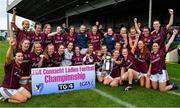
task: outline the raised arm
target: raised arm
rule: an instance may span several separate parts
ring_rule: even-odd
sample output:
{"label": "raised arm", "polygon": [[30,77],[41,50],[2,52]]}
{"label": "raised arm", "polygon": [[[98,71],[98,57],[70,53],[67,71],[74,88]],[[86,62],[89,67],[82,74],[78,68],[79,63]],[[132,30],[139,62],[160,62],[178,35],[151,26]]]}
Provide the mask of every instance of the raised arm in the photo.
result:
{"label": "raised arm", "polygon": [[134,22],[135,28],[139,35],[140,33],[141,35],[141,32],[137,22],[137,18],[134,18]]}
{"label": "raised arm", "polygon": [[56,29],[56,32],[49,33],[48,36],[49,37],[57,35],[55,34],[60,34],[62,31],[58,26]]}
{"label": "raised arm", "polygon": [[6,59],[5,63],[9,64],[9,62],[10,64],[13,59],[13,50],[16,44],[16,41],[14,39],[10,39],[9,44],[10,45],[7,51],[6,55]]}
{"label": "raised arm", "polygon": [[10,40],[13,39],[14,39],[14,33],[11,27],[10,32]]}
{"label": "raised arm", "polygon": [[128,35],[129,44],[132,49],[133,45],[133,44],[130,33]]}
{"label": "raised arm", "polygon": [[173,33],[171,37],[166,45],[166,52],[167,52],[170,46],[174,40],[174,39],[178,32],[175,28],[173,31]]}
{"label": "raised arm", "polygon": [[17,25],[16,24],[16,8],[13,8],[13,14],[11,24],[11,26],[14,30],[15,31],[19,30],[18,29]]}
{"label": "raised arm", "polygon": [[134,54],[135,51],[139,40],[139,34],[136,34],[136,39],[134,45],[132,47],[131,52]]}
{"label": "raised arm", "polygon": [[54,35],[58,34],[58,32],[51,32],[53,33],[49,33],[48,36],[49,37],[56,36]]}
{"label": "raised arm", "polygon": [[166,28],[169,29],[169,27],[173,25],[174,17],[174,13],[173,9],[168,9],[168,10],[170,14],[170,19],[168,25],[167,24]]}

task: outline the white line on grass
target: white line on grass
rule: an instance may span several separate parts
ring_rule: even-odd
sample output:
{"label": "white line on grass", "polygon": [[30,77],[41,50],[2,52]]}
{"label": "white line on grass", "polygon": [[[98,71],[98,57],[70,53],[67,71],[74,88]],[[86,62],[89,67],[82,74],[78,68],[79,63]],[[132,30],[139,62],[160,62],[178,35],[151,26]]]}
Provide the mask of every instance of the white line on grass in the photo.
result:
{"label": "white line on grass", "polygon": [[169,91],[166,93],[173,94],[179,96],[180,96],[180,93],[178,93],[173,91]]}
{"label": "white line on grass", "polygon": [[120,105],[122,105],[129,108],[129,107],[134,108],[135,108],[135,106],[123,101],[122,100],[107,93],[101,90],[97,89],[93,89],[93,91],[94,91],[102,96],[103,96],[119,104]]}

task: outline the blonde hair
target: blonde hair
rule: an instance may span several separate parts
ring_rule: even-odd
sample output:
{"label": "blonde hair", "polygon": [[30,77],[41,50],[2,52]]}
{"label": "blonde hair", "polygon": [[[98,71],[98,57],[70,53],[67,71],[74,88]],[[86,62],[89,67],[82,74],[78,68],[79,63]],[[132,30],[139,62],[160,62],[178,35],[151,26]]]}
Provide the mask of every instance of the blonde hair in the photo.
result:
{"label": "blonde hair", "polygon": [[[35,52],[35,45],[40,44],[41,45],[40,42],[34,42],[34,43],[32,47],[31,52]],[[43,46],[41,46],[41,47],[42,47]]]}
{"label": "blonde hair", "polygon": [[48,58],[49,60],[48,51],[48,47],[54,46],[53,47],[55,46],[52,44],[48,44],[43,53],[43,54],[47,60]]}
{"label": "blonde hair", "polygon": [[49,25],[51,28],[51,25],[49,24],[45,24],[43,28],[43,31],[45,31],[45,30]]}

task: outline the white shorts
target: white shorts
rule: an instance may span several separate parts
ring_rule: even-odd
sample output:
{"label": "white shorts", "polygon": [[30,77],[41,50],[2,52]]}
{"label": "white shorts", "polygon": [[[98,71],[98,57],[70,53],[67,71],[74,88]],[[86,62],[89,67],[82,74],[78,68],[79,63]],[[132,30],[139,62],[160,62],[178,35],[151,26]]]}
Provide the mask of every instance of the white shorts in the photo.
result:
{"label": "white shorts", "polygon": [[24,87],[20,87],[19,89],[11,89],[0,87],[0,92],[3,98],[7,99],[10,98],[18,92],[22,92],[20,91],[24,90]]}
{"label": "white shorts", "polygon": [[103,77],[107,75],[107,73],[106,72],[96,71],[96,75],[100,77],[102,76]]}
{"label": "white shorts", "polygon": [[87,51],[87,48],[82,48],[80,52],[82,55],[85,55]]}
{"label": "white shorts", "polygon": [[105,78],[110,78],[112,80],[120,80],[120,77],[113,78],[109,75],[108,75],[104,78],[107,79]]}
{"label": "white shorts", "polygon": [[163,69],[161,74],[158,73],[150,76],[150,80],[156,82],[162,83],[167,81],[167,78],[166,73]]}
{"label": "white shorts", "polygon": [[26,80],[21,80],[18,82],[22,85],[25,85],[30,83],[31,81],[28,79],[24,79]]}
{"label": "white shorts", "polygon": [[137,72],[137,76],[139,80],[141,77],[147,77],[147,73]]}
{"label": "white shorts", "polygon": [[165,71],[166,75],[167,82],[169,80],[169,76],[167,70],[164,69],[163,71]]}

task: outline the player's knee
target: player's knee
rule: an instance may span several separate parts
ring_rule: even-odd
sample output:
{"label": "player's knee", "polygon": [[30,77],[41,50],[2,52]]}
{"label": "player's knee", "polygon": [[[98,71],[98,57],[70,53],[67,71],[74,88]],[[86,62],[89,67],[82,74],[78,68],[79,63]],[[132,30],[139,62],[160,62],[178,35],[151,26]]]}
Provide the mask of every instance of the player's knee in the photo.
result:
{"label": "player's knee", "polygon": [[18,99],[19,101],[19,103],[24,103],[28,100],[27,99],[26,97],[22,97]]}
{"label": "player's knee", "polygon": [[29,93],[27,95],[28,100],[29,99],[33,96]]}
{"label": "player's knee", "polygon": [[105,85],[109,85],[110,82],[106,80],[104,80],[103,84]]}
{"label": "player's knee", "polygon": [[110,86],[113,87],[117,87],[119,85],[116,83],[110,83]]}
{"label": "player's knee", "polygon": [[146,85],[145,88],[150,89],[150,85]]}
{"label": "player's knee", "polygon": [[164,92],[166,91],[165,88],[159,88],[159,91]]}
{"label": "player's knee", "polygon": [[140,83],[140,86],[143,87],[144,87],[144,83]]}
{"label": "player's knee", "polygon": [[98,82],[102,82],[101,83],[103,82],[103,78],[97,78]]}

